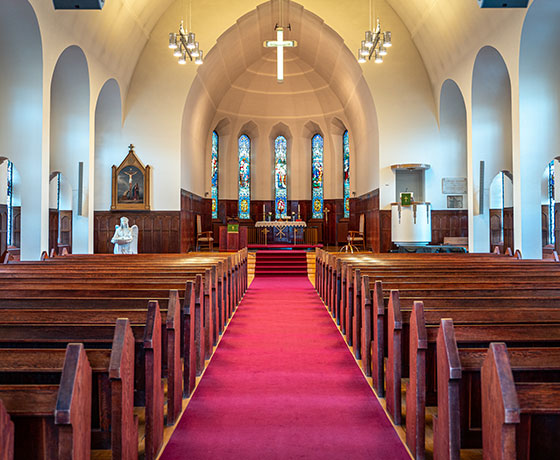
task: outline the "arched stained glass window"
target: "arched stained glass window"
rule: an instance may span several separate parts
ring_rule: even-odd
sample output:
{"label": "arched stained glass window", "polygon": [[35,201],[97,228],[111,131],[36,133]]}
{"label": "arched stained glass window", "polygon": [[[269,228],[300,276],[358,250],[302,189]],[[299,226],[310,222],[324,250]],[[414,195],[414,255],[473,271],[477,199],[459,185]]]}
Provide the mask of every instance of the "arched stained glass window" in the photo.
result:
{"label": "arched stained glass window", "polygon": [[239,164],[239,187],[238,214],[240,219],[250,219],[250,197],[251,199],[250,186],[251,177],[250,170],[250,165],[251,143],[250,138],[245,134],[240,136],[238,142]]}
{"label": "arched stained glass window", "polygon": [[212,209],[212,218],[217,220],[218,216],[218,139],[219,141],[218,134],[213,130],[212,137],[211,166],[211,187]]}
{"label": "arched stained glass window", "polygon": [[12,238],[13,232],[13,163],[10,161],[8,161],[7,166],[7,245],[9,246],[13,244]]}
{"label": "arched stained glass window", "polygon": [[548,164],[548,201],[549,205],[548,208],[549,220],[548,218],[549,227],[548,231],[549,235],[549,244],[555,245],[555,189],[555,180],[554,159]]}
{"label": "arched stained glass window", "polygon": [[323,183],[323,160],[324,144],[323,137],[319,134],[315,134],[312,139],[312,219],[323,219],[323,198],[324,194],[323,192],[324,188]]}
{"label": "arched stained glass window", "polygon": [[349,134],[347,129],[343,135],[343,187],[344,209],[344,218],[349,218],[350,212],[350,157],[349,138]]}
{"label": "arched stained glass window", "polygon": [[276,219],[286,218],[287,214],[287,139],[283,136],[278,136],[275,140],[275,213]]}

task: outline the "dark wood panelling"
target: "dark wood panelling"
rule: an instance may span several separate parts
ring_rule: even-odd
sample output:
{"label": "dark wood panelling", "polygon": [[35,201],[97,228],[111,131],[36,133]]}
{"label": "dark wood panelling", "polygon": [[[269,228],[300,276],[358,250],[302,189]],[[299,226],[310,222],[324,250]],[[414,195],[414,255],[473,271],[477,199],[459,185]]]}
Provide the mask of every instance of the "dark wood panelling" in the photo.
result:
{"label": "dark wood panelling", "polygon": [[115,230],[115,226],[119,223],[121,216],[129,217],[129,226],[137,225],[139,229],[139,242],[138,249],[140,253],[176,253],[180,251],[180,211],[95,211],[94,216],[94,253],[113,253],[113,246],[110,242]]}
{"label": "dark wood panelling", "polygon": [[4,254],[7,249],[7,235],[8,209],[6,204],[0,204],[0,255]]}
{"label": "dark wood panelling", "polygon": [[12,209],[13,215],[13,225],[12,242],[12,246],[19,248],[21,247],[21,207],[14,206]]}
{"label": "dark wood panelling", "polygon": [[51,249],[54,249],[57,254],[58,252],[58,223],[59,225],[58,218],[58,211],[55,209],[49,209],[49,254]]}
{"label": "dark wood panelling", "polygon": [[[357,198],[350,199],[350,216],[349,229],[359,231],[360,214],[364,214],[365,234],[365,243],[366,249],[370,249],[376,252],[385,252],[382,238],[382,214],[379,208],[379,189],[374,190]],[[390,221],[389,223],[389,242],[390,240]]]}
{"label": "dark wood panelling", "polygon": [[[197,215],[201,216],[202,231],[208,231],[212,230],[211,205],[211,199],[207,199],[185,190],[181,190],[181,213],[180,211],[181,225],[180,248],[181,252],[188,252],[196,249],[197,223]],[[218,233],[214,232],[214,237],[217,243]]]}
{"label": "dark wood panelling", "polygon": [[432,210],[431,214],[432,222],[432,239],[431,244],[444,244],[444,237],[468,237],[468,210]]}
{"label": "dark wood panelling", "polygon": [[509,247],[515,252],[514,241],[514,227],[513,212],[513,208],[511,207],[509,208],[504,208],[503,212],[504,238],[504,244],[506,248]]}

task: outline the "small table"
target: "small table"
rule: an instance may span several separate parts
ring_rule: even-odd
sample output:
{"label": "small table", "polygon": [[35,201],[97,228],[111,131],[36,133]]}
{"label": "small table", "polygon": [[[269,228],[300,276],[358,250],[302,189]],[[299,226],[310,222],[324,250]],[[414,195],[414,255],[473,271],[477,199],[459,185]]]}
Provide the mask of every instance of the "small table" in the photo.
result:
{"label": "small table", "polygon": [[296,242],[297,229],[302,228],[306,228],[307,224],[303,221],[285,221],[277,220],[275,221],[259,221],[255,223],[255,228],[263,228],[266,233],[268,229],[275,229],[277,234],[273,235],[275,239],[282,240],[282,239],[287,240],[286,230],[293,229],[293,241],[295,246]]}

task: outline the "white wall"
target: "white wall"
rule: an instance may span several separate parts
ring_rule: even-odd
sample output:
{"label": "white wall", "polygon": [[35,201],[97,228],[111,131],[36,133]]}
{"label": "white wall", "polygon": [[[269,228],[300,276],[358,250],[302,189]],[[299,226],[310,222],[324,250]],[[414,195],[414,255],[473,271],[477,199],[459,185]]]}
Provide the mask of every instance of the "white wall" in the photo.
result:
{"label": "white wall", "polygon": [[560,115],[559,111],[560,99],[560,30],[558,26],[560,19],[560,3],[552,1],[535,1],[528,12],[521,38],[519,71],[520,85],[519,90],[520,106],[521,168],[521,201],[517,210],[521,215],[521,242],[525,257],[540,257],[542,245],[540,194],[538,185],[543,170],[552,159],[560,154]]}
{"label": "white wall", "polygon": [[[475,252],[488,252],[489,243],[489,191],[491,182],[498,172],[504,170],[512,171],[512,128],[511,89],[508,71],[502,57],[496,49],[491,47],[484,47],[479,53],[476,60],[473,73],[472,100],[472,177],[475,193],[475,211],[473,231],[474,237],[474,246],[470,249]],[[480,172],[479,161],[485,161],[483,190],[479,190]],[[484,209],[478,209],[479,193],[484,194]]]}
{"label": "white wall", "polygon": [[95,193],[94,202],[95,210],[105,211],[111,208],[112,192],[112,165],[119,166],[126,155],[127,145],[122,138],[122,114],[120,89],[118,83],[115,79],[110,79],[103,87],[98,97],[95,114]]}
{"label": "white wall", "polygon": [[50,166],[52,171],[59,171],[69,180],[73,193],[72,249],[73,253],[87,253],[89,244],[88,201],[83,197],[83,206],[82,215],[78,215],[79,179],[79,162],[83,162],[83,192],[87,193],[89,185],[89,161],[90,127],[89,112],[90,100],[88,67],[84,54],[80,48],[73,46],[66,49],[60,57],[53,75],[51,91],[51,105]]}
{"label": "white wall", "polygon": [[0,156],[9,158],[20,171],[24,172],[22,177],[21,256],[23,260],[39,257],[46,235],[41,232],[47,221],[48,179],[44,177],[44,166],[42,154],[43,91],[42,74],[42,41],[36,17],[32,9],[26,1],[16,0],[3,0],[0,4],[0,102]]}
{"label": "white wall", "polygon": [[[467,154],[467,116],[465,104],[462,93],[456,83],[451,80],[446,80],[441,88],[440,105],[440,130],[441,154],[437,160],[437,164],[427,175],[427,180],[442,183],[442,179],[446,177],[453,178],[466,178],[468,173]],[[441,199],[445,201],[439,205],[443,209],[446,205],[446,197],[440,188]],[[463,209],[468,208],[467,196],[463,194]]]}

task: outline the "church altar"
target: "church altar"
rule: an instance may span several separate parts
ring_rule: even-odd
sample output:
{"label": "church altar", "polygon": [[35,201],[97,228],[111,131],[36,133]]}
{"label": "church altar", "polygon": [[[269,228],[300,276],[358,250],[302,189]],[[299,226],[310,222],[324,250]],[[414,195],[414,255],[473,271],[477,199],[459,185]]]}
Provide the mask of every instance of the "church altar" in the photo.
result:
{"label": "church altar", "polygon": [[266,243],[283,243],[288,242],[296,244],[298,230],[306,228],[307,226],[306,222],[302,221],[292,221],[277,220],[273,221],[259,221],[255,223],[255,228],[260,229],[266,234]]}

